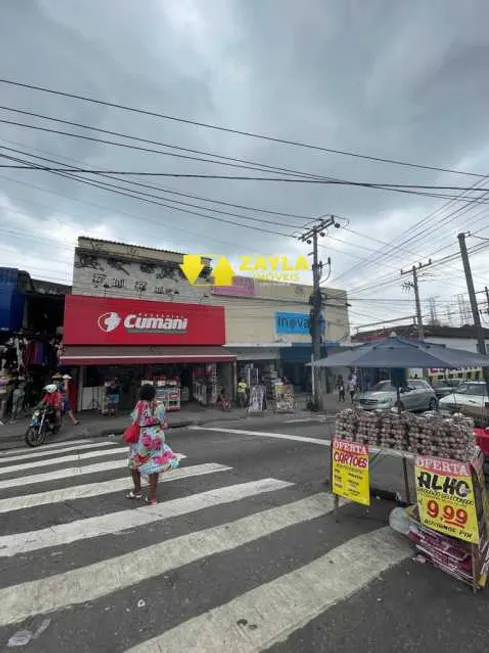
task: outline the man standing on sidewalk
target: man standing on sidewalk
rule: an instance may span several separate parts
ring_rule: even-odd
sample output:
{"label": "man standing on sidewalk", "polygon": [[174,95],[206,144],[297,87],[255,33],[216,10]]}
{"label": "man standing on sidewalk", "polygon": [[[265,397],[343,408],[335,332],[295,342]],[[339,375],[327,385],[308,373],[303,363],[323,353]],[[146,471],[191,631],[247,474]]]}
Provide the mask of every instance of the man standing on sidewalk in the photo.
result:
{"label": "man standing on sidewalk", "polygon": [[348,389],[350,396],[351,402],[353,405],[357,386],[357,378],[355,373],[351,373],[348,380]]}

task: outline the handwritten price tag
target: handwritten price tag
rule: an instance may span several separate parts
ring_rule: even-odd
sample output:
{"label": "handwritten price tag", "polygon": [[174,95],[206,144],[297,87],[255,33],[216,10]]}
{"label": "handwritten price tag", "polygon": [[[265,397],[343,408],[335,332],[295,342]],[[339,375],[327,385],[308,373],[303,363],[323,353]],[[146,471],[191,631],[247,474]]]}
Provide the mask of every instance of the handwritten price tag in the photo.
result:
{"label": "handwritten price tag", "polygon": [[480,538],[470,464],[450,460],[418,456],[415,462],[415,474],[417,499],[421,523],[431,529],[467,542],[478,544]]}

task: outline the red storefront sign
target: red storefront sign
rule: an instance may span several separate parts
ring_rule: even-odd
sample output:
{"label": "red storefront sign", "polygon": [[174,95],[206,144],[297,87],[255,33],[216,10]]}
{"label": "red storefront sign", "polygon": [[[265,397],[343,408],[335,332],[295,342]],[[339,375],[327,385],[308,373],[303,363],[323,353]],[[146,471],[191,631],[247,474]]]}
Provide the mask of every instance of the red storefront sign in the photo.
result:
{"label": "red storefront sign", "polygon": [[65,300],[65,307],[63,341],[66,345],[223,345],[225,341],[225,319],[223,307],[203,305],[148,301],[75,295],[68,295]]}

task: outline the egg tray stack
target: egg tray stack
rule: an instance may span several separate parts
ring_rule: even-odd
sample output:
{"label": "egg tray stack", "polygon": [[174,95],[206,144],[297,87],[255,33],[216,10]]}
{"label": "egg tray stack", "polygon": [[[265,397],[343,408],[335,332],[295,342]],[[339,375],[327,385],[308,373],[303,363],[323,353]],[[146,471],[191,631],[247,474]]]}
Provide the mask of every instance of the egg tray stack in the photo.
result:
{"label": "egg tray stack", "polygon": [[469,418],[460,414],[456,414],[449,418],[444,418],[436,415],[411,415],[409,427],[409,452],[416,454],[452,459],[464,462],[470,462],[476,454],[476,445],[473,421]]}

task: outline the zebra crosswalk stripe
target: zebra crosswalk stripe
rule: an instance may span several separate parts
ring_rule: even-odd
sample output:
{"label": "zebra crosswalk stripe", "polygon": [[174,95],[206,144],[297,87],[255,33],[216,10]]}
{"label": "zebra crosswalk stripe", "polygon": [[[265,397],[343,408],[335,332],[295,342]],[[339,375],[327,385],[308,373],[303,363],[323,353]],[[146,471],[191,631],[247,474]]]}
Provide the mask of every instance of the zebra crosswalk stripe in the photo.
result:
{"label": "zebra crosswalk stripe", "polygon": [[91,449],[95,449],[107,447],[115,448],[120,446],[118,442],[92,442],[85,444],[66,446],[62,447],[58,445],[55,450],[50,450],[46,451],[44,447],[40,451],[31,450],[25,453],[12,455],[7,458],[4,456],[0,457],[0,465],[3,465],[21,460],[30,460],[43,457],[67,453],[71,451],[85,451]]}
{"label": "zebra crosswalk stripe", "polygon": [[[138,510],[131,509],[91,518],[87,518],[30,532],[0,537],[0,557],[11,556],[53,546],[58,546],[80,540],[117,532],[169,518],[191,513],[210,507],[223,504],[292,486],[288,482],[272,479],[264,479],[207,491],[169,501],[150,507],[142,507]],[[183,478],[181,476],[170,476],[169,480]]]}
{"label": "zebra crosswalk stripe", "polygon": [[[31,494],[5,499],[0,499],[0,514],[55,503],[60,503],[65,501],[99,496],[127,489],[131,481],[124,477],[108,481],[89,484],[77,485],[67,488]],[[160,479],[160,483],[220,472],[231,471],[231,467],[213,463],[206,463],[201,465],[184,467],[173,471],[169,476],[164,476]],[[117,464],[122,468],[128,463],[123,464]],[[44,480],[53,480],[49,478]]]}
{"label": "zebra crosswalk stripe", "polygon": [[18,464],[19,465],[5,466],[0,467],[0,475],[3,475],[20,471],[24,471],[30,469],[56,465],[75,462],[81,462],[93,458],[114,456],[116,454],[127,454],[127,447],[119,447],[115,449],[113,448],[106,450],[99,450],[67,455],[55,458],[51,458],[44,460],[35,460],[31,462]]}
{"label": "zebra crosswalk stripe", "polygon": [[333,509],[332,495],[321,493],[293,503],[260,512],[233,522],[188,534],[147,547],[138,550],[137,556],[132,552],[80,568],[0,590],[0,625],[15,623],[29,617],[54,611],[70,605],[75,605],[94,600],[114,591],[129,587],[152,577],[212,555],[224,552],[292,526],[325,515]]}
{"label": "zebra crosswalk stripe", "polygon": [[24,476],[15,478],[0,480],[0,489],[7,489],[21,486],[30,485],[68,478],[86,475],[123,468],[127,468],[127,460],[124,458],[119,458],[115,460],[76,467],[64,468],[30,476]]}
{"label": "zebra crosswalk stripe", "polygon": [[[16,454],[33,453],[49,452],[50,453],[55,454],[57,449],[63,449],[71,442],[75,442],[74,447],[78,449],[80,445],[90,444],[88,443],[94,443],[94,438],[86,438],[82,439],[76,439],[76,441],[67,441],[42,445],[42,448],[37,452],[30,447],[15,448],[15,450],[1,451],[0,454],[0,460],[9,459]],[[114,444],[118,444],[116,441]]]}
{"label": "zebra crosswalk stripe", "polygon": [[[18,454],[2,457],[0,470],[16,470],[17,477],[0,479],[0,488],[11,493],[14,488],[53,482],[45,491],[33,490],[22,495],[0,498],[0,511],[6,520],[10,512],[20,525],[31,521],[21,511],[41,506],[50,507],[36,512],[37,529],[0,536],[0,561],[10,583],[0,587],[0,627],[10,627],[31,618],[58,615],[53,621],[59,629],[83,617],[97,600],[124,601],[125,597],[139,592],[145,583],[185,567],[185,573],[198,574],[199,580],[206,580],[206,565],[221,556],[237,556],[237,563],[247,573],[250,551],[261,547],[270,551],[275,538],[281,543],[276,562],[288,572],[280,576],[275,569],[256,586],[249,584],[239,594],[239,585],[219,601],[206,602],[203,610],[198,601],[186,615],[168,625],[153,623],[143,642],[135,635],[126,653],[181,653],[188,650],[203,653],[261,653],[365,586],[380,574],[410,557],[411,547],[385,527],[349,539],[324,554],[301,563],[296,542],[301,527],[308,533],[322,532],[334,507],[333,495],[322,491],[305,497],[304,490],[282,478],[243,479],[237,470],[215,462],[184,466],[162,476],[161,482],[170,487],[172,482],[196,477],[198,490],[185,488],[183,495],[149,507],[128,506],[123,497],[83,504],[79,511],[76,501],[88,498],[110,496],[131,486],[121,446],[83,444],[42,451],[57,468],[36,474],[26,476]],[[120,469],[121,477],[89,483],[89,475]],[[73,502],[72,512],[55,512],[57,503]],[[100,454],[108,458],[100,462],[90,462]],[[116,546],[109,536],[118,534]],[[220,518],[213,510],[223,508]],[[66,487],[55,489],[60,480]],[[181,491],[176,483],[174,496]],[[177,520],[167,526],[164,520]],[[211,489],[201,488],[209,482]],[[77,466],[68,466],[76,459]]]}
{"label": "zebra crosswalk stripe", "polygon": [[[286,640],[288,636],[339,602],[344,600],[376,578],[381,573],[413,554],[407,543],[399,541],[388,527],[355,537],[308,564],[246,593],[228,603],[187,621],[157,637],[128,649],[125,653],[179,653],[185,651],[198,651],[202,653],[228,653],[233,650],[242,653],[258,653],[266,650],[273,645]],[[242,626],[245,621],[252,627]]]}

